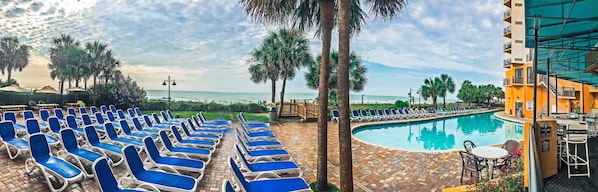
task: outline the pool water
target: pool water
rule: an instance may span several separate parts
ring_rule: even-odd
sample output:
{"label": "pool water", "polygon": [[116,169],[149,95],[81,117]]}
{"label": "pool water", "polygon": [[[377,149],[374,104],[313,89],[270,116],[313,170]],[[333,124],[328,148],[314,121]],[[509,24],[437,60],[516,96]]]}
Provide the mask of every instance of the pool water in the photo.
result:
{"label": "pool water", "polygon": [[392,148],[414,151],[447,151],[457,149],[463,149],[463,142],[466,140],[471,140],[478,146],[501,144],[510,139],[515,140],[522,140],[523,136],[523,125],[519,123],[504,121],[495,117],[492,112],[477,114],[415,122],[394,123],[373,125],[365,125],[352,130],[354,137],[364,142]]}

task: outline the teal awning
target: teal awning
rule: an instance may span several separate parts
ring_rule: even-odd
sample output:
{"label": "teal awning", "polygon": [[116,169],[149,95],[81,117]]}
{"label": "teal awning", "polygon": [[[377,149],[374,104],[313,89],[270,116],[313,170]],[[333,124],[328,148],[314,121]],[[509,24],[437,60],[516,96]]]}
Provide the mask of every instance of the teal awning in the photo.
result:
{"label": "teal awning", "polygon": [[538,73],[545,74],[548,61],[550,61],[550,74],[556,74],[561,78],[593,85],[598,85],[598,64],[596,61],[596,52],[598,44],[598,0],[525,0],[524,6],[525,12],[525,46],[528,48],[534,48],[534,28],[539,27],[538,38]]}

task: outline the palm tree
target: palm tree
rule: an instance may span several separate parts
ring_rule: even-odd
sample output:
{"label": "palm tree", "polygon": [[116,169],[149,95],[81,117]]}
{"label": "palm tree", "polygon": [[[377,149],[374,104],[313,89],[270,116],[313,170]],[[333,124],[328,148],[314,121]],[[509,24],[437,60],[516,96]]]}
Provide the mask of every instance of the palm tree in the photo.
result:
{"label": "palm tree", "polygon": [[89,69],[90,67],[91,76],[93,76],[93,87],[94,87],[92,95],[93,95],[93,103],[95,104],[97,99],[98,93],[97,89],[95,89],[97,83],[97,79],[102,73],[102,69],[106,68],[107,62],[111,60],[112,54],[111,50],[107,49],[107,44],[102,43],[98,41],[95,41],[90,43],[90,42],[86,43],[85,48],[86,53],[87,51],[87,58]]}
{"label": "palm tree", "polygon": [[[322,40],[322,53],[323,59],[320,67],[320,86],[318,89],[319,106],[318,125],[318,145],[317,186],[318,190],[325,190],[327,181],[327,143],[327,102],[328,89],[326,81],[329,79],[329,60],[332,30],[335,24],[335,18],[341,14],[336,14],[335,0],[240,0],[239,2],[243,5],[245,12],[256,21],[271,24],[285,24],[292,20],[294,28],[305,31],[315,28],[317,29],[316,34],[320,36]],[[344,9],[338,9],[347,13],[338,23],[346,23],[346,34],[356,34],[364,23],[366,15],[361,8],[359,0],[351,0]],[[396,16],[405,5],[405,0],[367,0],[365,1],[377,17],[388,19]],[[342,58],[347,60],[346,67],[346,71],[342,63],[340,69],[347,72],[347,77],[341,76],[342,77],[348,78],[348,62],[349,57],[348,40],[350,35],[346,36],[346,51],[343,47],[340,54]],[[347,83],[346,98],[348,104],[348,81]],[[352,187],[352,179],[345,183]],[[345,29],[339,27],[339,33],[342,33]],[[341,36],[339,43],[345,41]],[[348,122],[348,116],[346,116],[346,122]],[[342,183],[346,179],[340,179]],[[346,58],[342,55],[346,53]]]}
{"label": "palm tree", "polygon": [[[367,82],[367,78],[365,76],[367,72],[367,68],[362,65],[361,59],[356,53],[352,52],[350,55],[349,72],[350,87],[351,91],[358,92],[363,91]],[[317,62],[312,64],[308,66],[308,71],[305,75],[306,84],[309,88],[316,89],[319,87],[319,79],[320,75],[319,70],[322,57],[320,54],[316,59]],[[332,51],[330,55],[330,77],[328,83],[329,91],[336,95],[338,90],[338,85],[337,81],[338,73],[338,52]]]}
{"label": "palm tree", "polygon": [[52,41],[53,46],[50,49],[50,53],[51,63],[47,65],[50,70],[50,77],[53,79],[59,78],[60,82],[60,93],[63,94],[65,80],[69,79],[69,83],[73,79],[74,67],[75,63],[79,61],[74,56],[77,49],[79,49],[79,42],[77,41],[69,35],[62,34],[57,37],[54,37]]}
{"label": "palm tree", "polygon": [[446,74],[441,74],[440,78],[443,89],[440,93],[439,96],[443,98],[443,107],[446,107],[446,102],[445,100],[447,95],[447,91],[449,93],[454,93],[455,91],[455,84],[452,78]]}
{"label": "palm tree", "polygon": [[250,65],[248,70],[251,75],[250,80],[255,83],[266,83],[269,79],[271,82],[271,103],[275,103],[276,86],[276,82],[279,78],[280,72],[280,67],[276,61],[278,59],[274,57],[279,56],[275,54],[276,48],[274,44],[274,39],[268,38],[263,40],[262,45],[251,52],[251,57],[249,61]]}
{"label": "palm tree", "polygon": [[457,98],[463,101],[468,103],[468,105],[472,102],[474,101],[475,88],[477,88],[468,80],[466,80],[462,83],[457,95]]}
{"label": "palm tree", "polygon": [[433,78],[429,78],[424,80],[424,84],[421,88],[422,92],[422,97],[427,98],[431,98],[433,103],[433,106],[436,110],[437,106],[437,98],[441,93],[443,90],[442,81],[439,77]]}
{"label": "palm tree", "polygon": [[0,69],[3,75],[6,71],[8,74],[7,82],[11,81],[13,71],[22,71],[27,65],[29,60],[28,59],[30,55],[29,50],[32,48],[29,46],[20,44],[17,37],[13,37],[5,36],[0,41]]}

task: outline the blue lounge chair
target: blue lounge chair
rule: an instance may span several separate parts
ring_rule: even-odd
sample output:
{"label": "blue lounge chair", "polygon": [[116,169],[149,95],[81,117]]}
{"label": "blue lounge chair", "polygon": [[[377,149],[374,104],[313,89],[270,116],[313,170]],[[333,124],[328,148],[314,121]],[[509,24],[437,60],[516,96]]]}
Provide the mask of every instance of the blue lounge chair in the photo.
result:
{"label": "blue lounge chair", "polygon": [[[92,166],[96,182],[100,188],[101,192],[138,192],[147,191],[144,189],[140,190],[134,189],[127,189],[120,187],[115,177],[114,173],[109,165],[109,161],[105,158],[100,158],[94,162]],[[153,191],[159,191],[159,189],[155,187],[150,185],[151,186],[144,186],[149,188]]]}
{"label": "blue lounge chair", "polygon": [[107,111],[108,113],[108,109],[105,105],[101,105],[100,108],[102,114],[106,114]]}
{"label": "blue lounge chair", "polygon": [[397,119],[397,117],[392,114],[389,109],[385,109],[383,110],[385,115],[387,118],[387,119],[391,120],[389,119]]}
{"label": "blue lounge chair", "polygon": [[234,177],[233,177],[239,185],[238,185],[241,189],[241,191],[254,192],[262,192],[295,191],[311,191],[308,185],[304,179],[300,178],[281,178],[267,179],[261,180],[247,181],[241,171],[232,158],[229,158],[229,166],[231,167]]}
{"label": "blue lounge chair", "polygon": [[369,112],[370,118],[372,118],[372,120],[381,120],[382,118],[376,114],[375,110],[374,109],[370,109],[368,110]]}
{"label": "blue lounge chair", "polygon": [[180,118],[174,119],[176,118],[171,118],[166,112],[162,111],[160,113],[162,117],[165,121],[165,122],[172,123],[179,123],[184,122],[187,120],[184,118]]}
{"label": "blue lounge chair", "polygon": [[186,121],[186,118],[176,118],[173,116],[171,111],[170,110],[166,110],[166,114],[168,115],[169,119],[171,119],[175,121],[176,123],[176,121],[180,122],[182,121]]}
{"label": "blue lounge chair", "polygon": [[134,117],[132,120],[134,126],[137,131],[153,135],[158,135],[159,131],[160,130],[152,129],[144,129],[143,125],[140,122],[138,118]]}
{"label": "blue lounge chair", "polygon": [[356,110],[352,110],[351,117],[350,115],[350,120],[351,122],[356,121],[357,121],[361,122],[362,120],[363,119],[359,116],[359,112]]}
{"label": "blue lounge chair", "polygon": [[[255,132],[268,131],[272,131],[270,127],[268,125],[264,124],[249,124],[245,122],[247,121],[242,120],[238,121],[240,122],[241,126],[247,130],[247,132]],[[238,119],[242,119],[243,116],[240,114],[237,115]]]}
{"label": "blue lounge chair", "polygon": [[128,171],[133,179],[126,178],[122,178],[128,180],[134,183],[146,184],[147,185],[152,185],[161,190],[186,192],[189,191],[195,191],[198,185],[198,181],[192,177],[181,175],[164,172],[160,171],[148,170],[144,168],[143,163],[135,147],[131,146],[127,146],[123,148],[123,152],[127,167]]}
{"label": "blue lounge chair", "polygon": [[223,126],[219,126],[211,124],[205,124],[201,123],[200,119],[197,115],[193,115],[191,118],[195,124],[192,124],[195,126],[199,128],[206,129],[219,129],[226,128]]}
{"label": "blue lounge chair", "polygon": [[[42,132],[41,131],[38,121],[36,120],[38,119],[29,119],[27,120],[26,121],[27,132],[30,136],[31,135]],[[47,135],[43,134],[45,135],[49,145],[50,145],[53,147],[58,147],[59,141],[59,140],[54,137]]]}
{"label": "blue lounge chair", "polygon": [[232,185],[228,179],[224,179],[224,180],[221,187],[221,192],[236,192],[235,188]]}
{"label": "blue lounge chair", "polygon": [[118,119],[121,120],[126,120],[127,122],[128,123],[132,125],[133,123],[131,118],[126,117],[125,113],[121,110],[119,110],[121,109],[117,110]]}
{"label": "blue lounge chair", "polygon": [[147,126],[146,128],[150,129],[154,129],[161,130],[159,129],[165,130],[171,127],[167,125],[154,125],[147,115],[144,115],[143,118],[145,122],[145,123]]}
{"label": "blue lounge chair", "polygon": [[84,127],[85,131],[85,137],[89,146],[97,152],[99,151],[107,157],[115,156],[119,157],[118,161],[115,161],[112,157],[111,160],[113,163],[114,161],[114,166],[117,166],[124,161],[124,159],[122,155],[122,147],[120,146],[107,143],[101,142],[99,137],[95,129],[91,126]]}
{"label": "blue lounge chair", "polygon": [[269,149],[249,150],[243,141],[239,141],[238,144],[240,144],[243,154],[247,155],[246,158],[253,162],[262,160],[264,159],[269,161],[280,160],[290,160],[292,159],[290,155],[286,150],[282,149]]}
{"label": "blue lounge chair", "polygon": [[205,124],[214,124],[220,126],[224,126],[229,127],[231,126],[231,122],[227,120],[221,119],[208,120],[204,115],[202,111],[200,111],[198,115],[199,116],[201,121]]}
{"label": "blue lounge chair", "polygon": [[77,120],[81,120],[81,117],[77,115],[77,114],[74,108],[70,107],[66,109],[68,110],[67,111],[68,115],[70,115],[74,116]]}
{"label": "blue lounge chair", "polygon": [[77,133],[81,135],[85,132],[83,128],[79,127],[78,123],[75,118],[74,116],[70,115],[69,114],[66,118],[67,126],[68,127],[72,129],[77,132]]}
{"label": "blue lounge chair", "polygon": [[137,116],[132,108],[128,108],[127,111],[130,118],[138,117],[142,117],[141,116]]}
{"label": "blue lounge chair", "polygon": [[[23,113],[24,118],[25,120],[35,118],[33,111],[29,110],[25,110]],[[39,122],[41,121],[38,121],[39,127],[40,125],[41,130],[46,131],[48,130],[48,125],[45,121]]]}
{"label": "blue lounge chair", "polygon": [[[22,153],[29,151],[28,142],[22,138],[16,137],[16,133],[13,125],[11,121],[4,121],[0,122],[0,146],[4,145],[5,146],[10,159],[14,159]],[[13,153],[13,150],[10,149],[14,149]]]}
{"label": "blue lounge chair", "polygon": [[382,109],[377,109],[376,111],[381,121],[382,120],[388,120],[392,118],[388,116],[387,116]]}
{"label": "blue lounge chair", "polygon": [[72,159],[77,164],[75,164],[78,168],[82,170],[86,177],[90,178],[93,177],[93,173],[87,169],[83,163],[90,165],[100,158],[103,158],[103,154],[99,154],[95,152],[79,147],[77,141],[75,132],[71,128],[61,129],[61,140],[64,150],[59,151],[57,155],[65,157],[66,160]]}
{"label": "blue lounge chair", "polygon": [[[120,125],[117,121],[117,123],[113,123],[110,121],[105,121],[105,120],[101,113],[95,113],[96,119],[98,125],[106,125],[104,124],[109,123],[113,125],[113,127],[118,128],[120,129]],[[101,128],[95,128],[101,131],[103,131],[103,129]],[[107,119],[107,114],[106,117]]]}
{"label": "blue lounge chair", "polygon": [[167,131],[160,131],[159,135],[164,147],[162,151],[170,155],[175,155],[182,156],[188,158],[192,157],[196,157],[203,160],[207,164],[209,161],[210,163],[212,151],[207,149],[200,148],[196,148],[182,147],[174,146],[172,142],[170,140],[166,132]]}
{"label": "blue lounge chair", "polygon": [[132,139],[141,140],[146,137],[149,137],[155,140],[155,139],[159,138],[157,136],[157,134],[152,135],[150,134],[139,132],[134,132],[131,130],[129,125],[127,121],[125,120],[120,120],[121,129],[122,131],[125,135],[125,137]]}
{"label": "blue lounge chair", "polygon": [[189,146],[205,148],[211,149],[215,149],[217,144],[216,142],[212,141],[203,140],[199,140],[183,139],[179,132],[178,128],[174,126],[172,126],[171,129],[172,132],[171,132],[174,136],[175,140],[180,144],[184,146]]}
{"label": "blue lounge chair", "polygon": [[117,108],[113,105],[109,105],[110,110],[112,113],[116,113],[117,112]]}
{"label": "blue lounge chair", "polygon": [[246,147],[250,150],[261,149],[282,149],[284,148],[281,143],[277,141],[265,140],[259,140],[249,141],[244,137],[241,135],[237,134],[237,138],[239,142],[243,142]]}
{"label": "blue lounge chair", "polygon": [[331,111],[332,115],[331,120],[333,122],[339,122],[339,114],[338,110],[334,109],[332,110]]}
{"label": "blue lounge chair", "polygon": [[58,119],[62,121],[66,121],[65,117],[64,116],[63,112],[61,108],[55,108],[54,111],[54,116],[58,118]]}
{"label": "blue lounge chair", "polygon": [[[46,182],[51,190],[52,191],[63,191],[69,184],[81,182],[85,179],[83,172],[75,166],[64,160],[58,157],[51,155],[49,145],[48,147],[46,137],[41,133],[30,135],[29,140],[29,145],[31,157],[26,160],[25,165],[26,171],[30,176],[34,170],[39,169],[44,177]],[[55,188],[52,183],[49,177],[51,175],[63,184],[59,187]]]}
{"label": "blue lounge chair", "polygon": [[48,110],[44,109],[40,109],[39,111],[39,115],[42,120],[42,121],[47,122],[49,117],[50,117],[49,112]]}
{"label": "blue lounge chair", "polygon": [[242,122],[252,128],[266,127],[269,128],[269,123],[267,123],[256,121],[247,121],[246,116],[245,118],[244,113],[240,112],[239,115],[240,119],[239,117],[240,122]]}
{"label": "blue lounge chair", "polygon": [[136,113],[138,117],[140,117],[144,115],[142,114],[140,109],[138,108],[140,107],[135,107],[134,110]]}
{"label": "blue lounge chair", "polygon": [[184,134],[185,138],[191,139],[210,140],[219,143],[221,137],[219,135],[206,133],[199,132],[197,133],[191,133],[184,122],[181,122],[180,124]]}
{"label": "blue lounge chair", "polygon": [[133,145],[140,148],[144,147],[142,142],[138,140],[121,137],[119,137],[113,125],[113,124],[108,122],[104,124],[105,129],[109,139],[114,143],[115,143],[119,144],[123,146],[128,145]]}
{"label": "blue lounge chair", "polygon": [[203,178],[204,174],[205,166],[206,163],[200,160],[184,158],[165,156],[160,155],[159,150],[154,142],[149,136],[143,139],[144,145],[150,158],[149,159],[154,165],[156,167],[164,169],[173,169],[176,173],[180,172],[199,173],[198,175],[190,174],[186,174],[193,177],[199,181]]}
{"label": "blue lounge chair", "polygon": [[291,161],[269,161],[253,162],[255,163],[248,162],[238,145],[234,144],[237,152],[238,161],[243,165],[242,167],[248,171],[243,174],[247,177],[255,177],[255,179],[260,179],[262,175],[267,175],[274,174],[279,177],[281,176],[300,177],[302,176],[302,172],[299,168],[298,165]]}
{"label": "blue lounge chair", "polygon": [[6,111],[5,113],[4,111],[4,120],[6,121],[10,121],[12,122],[17,134],[17,135],[21,135],[26,133],[27,131],[26,126],[22,124],[18,123],[17,123],[16,119],[16,115],[14,112],[10,111]]}
{"label": "blue lounge chair", "polygon": [[251,133],[246,130],[248,129],[242,126],[236,128],[237,133],[245,138],[249,141],[264,140],[270,140],[274,141],[277,140],[277,139],[273,132],[269,131],[255,132]]}
{"label": "blue lounge chair", "polygon": [[212,127],[214,128],[197,127],[192,123],[191,119],[188,119],[188,120],[190,127],[193,131],[194,132],[199,132],[203,134],[211,134],[221,136],[223,135],[224,130],[220,128]]}

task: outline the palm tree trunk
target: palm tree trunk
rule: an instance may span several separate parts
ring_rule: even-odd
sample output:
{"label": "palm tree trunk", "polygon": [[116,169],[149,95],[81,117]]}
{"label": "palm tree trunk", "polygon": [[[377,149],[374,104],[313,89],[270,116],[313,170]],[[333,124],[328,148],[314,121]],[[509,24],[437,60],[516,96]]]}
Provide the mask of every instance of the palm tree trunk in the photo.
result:
{"label": "palm tree trunk", "polygon": [[75,81],[75,87],[79,87],[79,81],[81,80],[77,79]]}
{"label": "palm tree trunk", "polygon": [[275,102],[276,86],[276,82],[275,80],[271,80],[272,89],[271,98],[271,102],[272,100],[271,104],[274,104]]}
{"label": "palm tree trunk", "polygon": [[284,102],[284,94],[285,92],[286,82],[288,75],[288,71],[285,71],[283,78],[282,86],[281,90],[281,94],[280,103],[281,101],[279,112],[278,110],[278,114],[279,118],[281,116]]}
{"label": "palm tree trunk", "polygon": [[325,191],[328,185],[327,176],[327,138],[328,108],[327,110],[328,102],[328,84],[330,73],[330,56],[331,38],[333,26],[334,12],[334,0],[319,0],[322,31],[321,30],[322,47],[319,82],[318,95],[318,140],[317,163],[317,181],[316,185],[318,191]]}
{"label": "palm tree trunk", "polygon": [[338,132],[339,130],[340,170],[340,190],[343,192],[352,192],[353,190],[352,158],[350,122],[349,115],[349,65],[350,43],[350,22],[351,8],[350,10],[351,0],[339,0],[338,3],[339,42],[338,71],[337,83],[338,93],[339,123]]}
{"label": "palm tree trunk", "polygon": [[64,83],[65,79],[61,79],[60,82],[60,94],[63,95],[64,91]]}
{"label": "palm tree trunk", "polygon": [[7,73],[8,77],[7,82],[10,86],[10,82],[12,74],[12,68],[7,68]]}
{"label": "palm tree trunk", "polygon": [[446,107],[446,101],[445,100],[446,96],[444,97],[443,98],[443,107],[447,108]]}
{"label": "palm tree trunk", "polygon": [[97,95],[98,91],[97,93],[97,86],[96,88],[97,80],[97,75],[94,75],[93,78],[93,105],[96,105]]}

